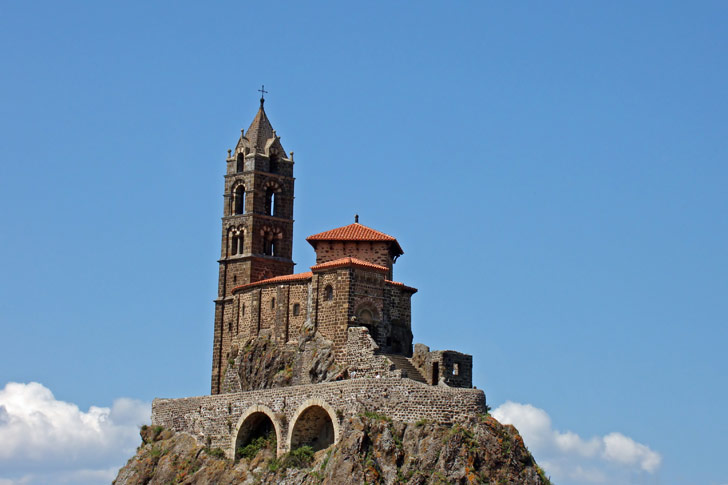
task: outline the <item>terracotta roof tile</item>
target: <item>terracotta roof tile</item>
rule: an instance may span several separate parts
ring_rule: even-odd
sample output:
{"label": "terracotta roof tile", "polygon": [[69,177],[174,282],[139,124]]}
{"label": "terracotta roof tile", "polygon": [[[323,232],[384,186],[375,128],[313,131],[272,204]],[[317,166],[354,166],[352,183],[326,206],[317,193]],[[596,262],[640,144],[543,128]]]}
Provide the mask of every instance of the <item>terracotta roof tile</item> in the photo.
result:
{"label": "terracotta roof tile", "polygon": [[245,289],[256,286],[263,285],[306,280],[312,278],[312,272],[305,272],[303,273],[294,274],[288,275],[284,275],[266,279],[238,286],[232,289],[233,293],[240,290]]}
{"label": "terracotta roof tile", "polygon": [[371,263],[357,258],[347,257],[319,264],[311,267],[311,271],[315,271],[340,267],[349,266],[354,266],[366,269],[371,269],[379,271],[388,272],[389,270],[387,267]]}
{"label": "terracotta roof tile", "polygon": [[416,292],[419,290],[416,288],[405,285],[404,283],[387,280],[385,280],[385,284],[390,284],[394,286],[402,287],[402,288]]}
{"label": "terracotta roof tile", "polygon": [[314,242],[319,241],[375,241],[392,242],[401,255],[403,252],[396,239],[390,235],[380,232],[358,223],[354,223],[349,225],[337,228],[310,236],[305,240],[315,247]]}

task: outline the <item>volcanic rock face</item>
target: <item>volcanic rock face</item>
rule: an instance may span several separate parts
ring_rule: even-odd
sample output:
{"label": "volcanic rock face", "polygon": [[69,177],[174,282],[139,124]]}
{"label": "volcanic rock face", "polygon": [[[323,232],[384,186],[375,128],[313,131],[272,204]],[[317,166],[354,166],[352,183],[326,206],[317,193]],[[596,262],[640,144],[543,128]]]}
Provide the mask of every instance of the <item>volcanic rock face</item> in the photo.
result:
{"label": "volcanic rock face", "polygon": [[143,442],[138,451],[120,471],[114,483],[118,485],[183,483],[228,484],[329,484],[333,485],[366,483],[395,484],[470,484],[478,483],[541,485],[550,483],[525,447],[519,434],[513,426],[504,426],[486,414],[452,426],[423,422],[411,423],[395,422],[384,416],[368,413],[342,420],[343,438],[339,443],[315,453],[307,446],[275,458],[275,441],[260,442],[259,447],[249,449],[236,461],[226,459],[221,450],[206,448],[189,435],[182,433],[175,434],[158,428],[143,428],[142,433]]}
{"label": "volcanic rock face", "polygon": [[303,338],[296,344],[279,344],[266,337],[253,338],[236,344],[232,347],[223,385],[223,392],[226,393],[332,381],[340,378],[342,369],[335,362],[331,343],[318,334],[307,338]]}

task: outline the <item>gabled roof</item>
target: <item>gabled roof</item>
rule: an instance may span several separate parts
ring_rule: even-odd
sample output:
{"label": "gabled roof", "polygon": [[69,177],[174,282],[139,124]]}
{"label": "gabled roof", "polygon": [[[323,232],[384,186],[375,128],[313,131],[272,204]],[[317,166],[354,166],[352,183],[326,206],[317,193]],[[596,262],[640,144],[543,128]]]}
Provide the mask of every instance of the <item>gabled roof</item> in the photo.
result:
{"label": "gabled roof", "polygon": [[346,257],[331,261],[330,261],[310,267],[313,272],[340,267],[351,266],[374,270],[387,273],[389,271],[387,267],[371,263],[357,258],[350,257]]}
{"label": "gabled roof", "polygon": [[232,294],[240,290],[245,289],[256,286],[270,284],[274,284],[286,282],[300,281],[307,280],[312,278],[312,272],[306,272],[302,273],[287,275],[278,276],[238,286],[232,289]]}
{"label": "gabled roof", "polygon": [[398,254],[403,254],[402,249],[396,239],[396,238],[358,223],[352,224],[309,236],[306,240],[315,248],[315,243],[319,241],[359,241],[382,242],[390,242],[392,246]]}

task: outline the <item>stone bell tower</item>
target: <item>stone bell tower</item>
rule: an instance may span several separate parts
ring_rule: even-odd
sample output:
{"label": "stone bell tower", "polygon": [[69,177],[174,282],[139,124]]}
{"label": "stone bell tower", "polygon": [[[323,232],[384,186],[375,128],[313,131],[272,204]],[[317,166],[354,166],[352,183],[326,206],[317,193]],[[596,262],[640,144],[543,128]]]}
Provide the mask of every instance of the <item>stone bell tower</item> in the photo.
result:
{"label": "stone bell tower", "polygon": [[236,316],[236,310],[231,291],[234,287],[293,272],[292,249],[294,185],[293,170],[293,151],[288,158],[264,110],[264,98],[261,96],[259,109],[247,131],[241,130],[241,135],[234,150],[228,151],[222,224],[221,254],[219,264],[218,296],[215,302],[215,318],[211,391],[213,395],[219,393],[224,367],[224,349],[229,348],[229,341],[232,337],[231,327]]}

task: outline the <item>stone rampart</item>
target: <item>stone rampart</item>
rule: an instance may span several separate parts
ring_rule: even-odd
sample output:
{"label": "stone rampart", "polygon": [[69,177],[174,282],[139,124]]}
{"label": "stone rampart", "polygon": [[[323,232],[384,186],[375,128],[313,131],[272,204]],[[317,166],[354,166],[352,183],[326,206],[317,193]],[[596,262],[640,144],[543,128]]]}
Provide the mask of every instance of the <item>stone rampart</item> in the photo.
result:
{"label": "stone rampart", "polygon": [[235,454],[235,448],[240,445],[240,430],[245,426],[246,416],[263,414],[271,421],[276,433],[279,454],[290,450],[292,437],[306,424],[299,423],[301,417],[311,415],[307,410],[315,407],[321,416],[324,409],[330,420],[336,442],[340,425],[344,417],[366,412],[376,412],[398,421],[411,422],[424,419],[447,424],[485,412],[485,396],[482,390],[428,386],[410,379],[384,378],[354,379],[343,381],[225,394],[175,399],[155,399],[152,408],[152,425],[160,425],[178,432],[187,432],[208,446],[222,448],[231,459]]}

